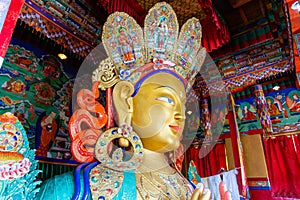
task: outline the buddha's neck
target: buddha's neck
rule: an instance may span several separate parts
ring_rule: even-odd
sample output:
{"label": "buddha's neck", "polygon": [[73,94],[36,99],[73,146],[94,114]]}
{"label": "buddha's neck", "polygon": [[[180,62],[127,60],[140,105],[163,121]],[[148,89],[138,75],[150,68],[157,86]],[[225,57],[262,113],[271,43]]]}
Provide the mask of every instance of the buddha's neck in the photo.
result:
{"label": "buddha's neck", "polygon": [[158,170],[166,170],[170,168],[171,170],[171,168],[168,163],[164,154],[165,153],[160,153],[148,150],[149,149],[144,149],[144,154],[142,163],[140,168],[139,166],[139,171],[144,172],[151,170],[157,171]]}

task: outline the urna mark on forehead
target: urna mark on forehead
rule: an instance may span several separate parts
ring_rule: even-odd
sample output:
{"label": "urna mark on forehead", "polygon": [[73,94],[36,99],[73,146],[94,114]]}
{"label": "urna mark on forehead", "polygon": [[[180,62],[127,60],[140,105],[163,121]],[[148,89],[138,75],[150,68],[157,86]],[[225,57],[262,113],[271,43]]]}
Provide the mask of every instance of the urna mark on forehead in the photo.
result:
{"label": "urna mark on forehead", "polygon": [[186,83],[184,79],[183,79],[175,73],[169,70],[156,70],[140,79],[135,85],[135,90],[131,97],[133,97],[137,94],[142,85],[151,84],[151,83],[156,84],[163,87],[167,87],[173,90],[179,95],[182,100],[185,100],[186,95],[185,86],[186,88]]}

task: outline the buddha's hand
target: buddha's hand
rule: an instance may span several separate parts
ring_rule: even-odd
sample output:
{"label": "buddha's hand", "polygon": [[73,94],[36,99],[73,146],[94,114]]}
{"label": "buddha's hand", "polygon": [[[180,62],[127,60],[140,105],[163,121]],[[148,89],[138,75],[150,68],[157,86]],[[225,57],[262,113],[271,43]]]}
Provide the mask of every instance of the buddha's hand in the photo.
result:
{"label": "buddha's hand", "polygon": [[[191,200],[210,200],[211,195],[211,191],[209,190],[204,193],[204,186],[203,184],[199,184],[201,185],[194,191],[192,195]],[[232,200],[230,192],[227,189],[226,184],[225,186],[224,182],[221,182],[219,186],[219,189],[221,200]]]}
{"label": "buddha's hand", "polygon": [[206,193],[204,193],[204,186],[203,184],[199,184],[201,185],[196,189],[194,191],[191,197],[191,200],[210,200],[211,195],[211,191],[209,190],[206,191]]}
{"label": "buddha's hand", "polygon": [[232,194],[228,191],[226,186],[224,182],[221,182],[219,185],[219,189],[221,200],[232,200],[231,195]]}

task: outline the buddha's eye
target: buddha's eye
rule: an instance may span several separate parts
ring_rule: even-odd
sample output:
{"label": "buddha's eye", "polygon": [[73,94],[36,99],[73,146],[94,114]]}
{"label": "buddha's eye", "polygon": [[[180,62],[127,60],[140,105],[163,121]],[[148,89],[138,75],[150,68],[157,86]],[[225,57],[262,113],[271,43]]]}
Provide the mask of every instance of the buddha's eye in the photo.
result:
{"label": "buddha's eye", "polygon": [[174,105],[174,101],[171,99],[167,97],[164,96],[156,98],[156,100],[157,100],[169,103],[172,105]]}

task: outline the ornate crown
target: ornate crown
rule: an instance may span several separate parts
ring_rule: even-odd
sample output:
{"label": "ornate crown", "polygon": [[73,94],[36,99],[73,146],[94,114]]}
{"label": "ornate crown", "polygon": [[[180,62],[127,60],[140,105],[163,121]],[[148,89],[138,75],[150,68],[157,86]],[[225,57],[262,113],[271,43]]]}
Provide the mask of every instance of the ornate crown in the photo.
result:
{"label": "ornate crown", "polygon": [[150,74],[161,71],[171,72],[179,77],[184,83],[188,87],[192,86],[193,80],[200,69],[204,61],[206,53],[205,48],[201,47],[202,28],[199,20],[195,18],[189,19],[182,27],[180,33],[176,14],[169,4],[165,2],[160,2],[150,9],[145,19],[144,32],[134,19],[127,14],[122,12],[117,12],[110,15],[104,25],[103,30],[102,40],[105,50],[109,57],[101,62],[99,66],[93,73],[93,81],[101,81],[100,88],[105,89],[112,86],[120,80],[127,80],[136,85],[138,81],[146,77]]}

